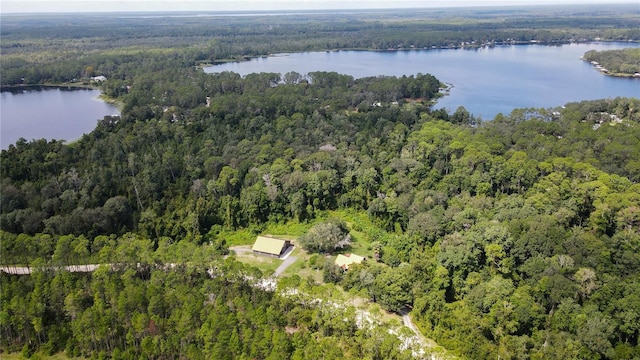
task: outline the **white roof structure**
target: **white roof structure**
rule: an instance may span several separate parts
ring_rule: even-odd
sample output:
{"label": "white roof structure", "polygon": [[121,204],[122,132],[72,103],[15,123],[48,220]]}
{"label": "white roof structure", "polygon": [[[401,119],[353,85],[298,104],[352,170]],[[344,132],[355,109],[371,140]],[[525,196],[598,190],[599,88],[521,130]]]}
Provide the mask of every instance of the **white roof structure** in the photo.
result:
{"label": "white roof structure", "polygon": [[365,257],[354,254],[348,254],[344,255],[340,254],[336,257],[335,264],[336,265],[346,270],[348,269],[350,265],[355,264],[359,264],[363,262],[366,258]]}

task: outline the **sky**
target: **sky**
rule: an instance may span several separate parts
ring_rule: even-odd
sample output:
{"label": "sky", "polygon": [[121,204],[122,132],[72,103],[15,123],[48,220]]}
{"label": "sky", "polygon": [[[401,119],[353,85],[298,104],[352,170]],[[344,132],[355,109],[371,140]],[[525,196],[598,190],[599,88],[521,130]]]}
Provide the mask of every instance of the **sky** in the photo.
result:
{"label": "sky", "polygon": [[640,0],[509,0],[440,0],[406,1],[334,0],[191,0],[38,0],[34,1],[26,0],[0,0],[0,13],[78,12],[109,12],[132,11],[229,11],[252,10],[306,10],[317,9],[321,10],[338,9],[369,9],[392,8],[417,8],[440,7],[473,6],[535,5],[569,4],[580,3],[591,4],[604,3],[635,3],[640,7]]}

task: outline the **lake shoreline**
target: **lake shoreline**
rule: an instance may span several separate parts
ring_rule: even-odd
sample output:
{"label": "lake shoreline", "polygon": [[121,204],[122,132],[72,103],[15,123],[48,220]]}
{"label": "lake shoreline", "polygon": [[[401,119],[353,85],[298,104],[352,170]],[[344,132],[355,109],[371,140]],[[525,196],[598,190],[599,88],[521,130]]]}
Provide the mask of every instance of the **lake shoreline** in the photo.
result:
{"label": "lake shoreline", "polygon": [[98,86],[90,84],[62,83],[63,84],[31,84],[9,85],[0,86],[0,91],[4,92],[5,91],[9,92],[29,90],[33,90],[35,91],[47,89],[62,89],[71,91],[76,90],[92,90],[102,92],[95,99],[116,107],[120,113],[124,107],[124,103],[118,99],[106,96]]}
{"label": "lake shoreline", "polygon": [[[611,77],[616,78],[636,79],[640,80],[640,76],[636,74],[624,73],[613,72],[607,71],[603,71],[603,69],[596,67],[598,66],[593,66],[594,70],[598,71],[600,74]],[[588,63],[590,63],[589,61],[583,58],[582,60]]]}
{"label": "lake shoreline", "polygon": [[635,76],[634,74],[620,73],[606,73],[602,72],[600,73],[606,76],[617,78],[636,79],[640,80],[640,76]]}
{"label": "lake shoreline", "polygon": [[[204,68],[205,73],[235,72],[242,76],[253,73],[279,73],[296,72],[304,76],[314,72],[334,72],[360,78],[382,76],[410,76],[420,73],[428,73],[438,78],[440,82],[454,85],[440,91],[443,96],[438,99],[435,107],[453,111],[463,105],[472,115],[492,120],[498,113],[507,114],[517,107],[549,108],[577,101],[616,97],[637,96],[636,81],[617,80],[613,77],[603,77],[579,59],[586,51],[625,48],[640,48],[640,42],[607,42],[570,43],[559,46],[549,46],[538,43],[533,46],[520,45],[516,46],[504,45],[474,49],[438,49],[431,51],[416,49],[401,51],[348,51],[324,52],[316,51],[275,54],[270,57]],[[516,83],[511,80],[516,77],[521,80]]]}
{"label": "lake shoreline", "polygon": [[52,83],[45,84],[24,84],[2,85],[0,87],[0,91],[23,90],[31,88],[63,88],[71,90],[76,89],[99,90],[101,89],[97,86],[89,84],[75,83],[58,83],[60,84]]}
{"label": "lake shoreline", "polygon": [[283,56],[296,53],[313,52],[323,52],[327,53],[347,51],[378,52],[406,52],[421,51],[444,50],[477,50],[485,48],[490,48],[516,46],[547,46],[552,47],[575,44],[622,43],[640,43],[637,39],[623,41],[619,40],[609,40],[597,39],[599,40],[577,41],[547,42],[534,40],[526,41],[503,41],[499,42],[491,41],[485,43],[463,42],[459,44],[453,44],[445,46],[417,47],[403,47],[383,49],[371,48],[354,48],[324,49],[293,52],[282,52],[249,56],[245,55],[234,59],[222,59],[211,62],[204,62],[197,64],[197,68],[202,70],[209,68],[232,63],[240,63],[249,62],[253,60]]}
{"label": "lake shoreline", "polygon": [[99,89],[66,85],[60,86],[23,86],[2,89],[2,137],[0,141],[1,150],[5,150],[14,145],[22,138],[28,141],[43,139],[50,140],[63,140],[68,144],[95,130],[98,123],[106,116],[120,115],[121,111],[114,101],[105,101]]}
{"label": "lake shoreline", "polygon": [[[96,98],[99,100],[113,106],[117,108],[120,113],[121,113],[125,105],[123,101],[116,99],[118,98],[113,98],[105,95],[101,91],[101,94]],[[98,90],[100,89],[95,89]]]}

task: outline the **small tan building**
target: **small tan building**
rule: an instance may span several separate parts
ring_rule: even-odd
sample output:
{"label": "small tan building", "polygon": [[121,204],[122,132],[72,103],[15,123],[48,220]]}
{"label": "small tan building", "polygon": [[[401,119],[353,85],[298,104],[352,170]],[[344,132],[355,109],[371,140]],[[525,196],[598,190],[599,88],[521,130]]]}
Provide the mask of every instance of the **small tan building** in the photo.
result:
{"label": "small tan building", "polygon": [[256,253],[269,256],[278,257],[285,253],[287,249],[291,246],[291,242],[289,240],[285,240],[263,236],[258,236],[252,248],[253,252]]}
{"label": "small tan building", "polygon": [[354,254],[348,254],[344,255],[340,254],[336,257],[335,264],[345,270],[348,270],[349,266],[353,264],[359,264],[363,262],[367,258]]}

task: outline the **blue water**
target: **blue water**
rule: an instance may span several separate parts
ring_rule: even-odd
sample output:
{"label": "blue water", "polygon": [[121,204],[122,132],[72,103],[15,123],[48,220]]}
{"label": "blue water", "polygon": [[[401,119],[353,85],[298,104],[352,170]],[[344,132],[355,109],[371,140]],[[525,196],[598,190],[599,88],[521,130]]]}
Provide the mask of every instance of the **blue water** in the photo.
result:
{"label": "blue water", "polygon": [[111,115],[120,113],[117,108],[104,102],[98,98],[100,92],[96,90],[59,88],[41,88],[37,87],[8,91],[1,91],[0,96],[0,148],[5,149],[22,137],[28,141],[40,138],[72,141],[93,130],[96,126],[98,120],[102,120],[105,115]]}
{"label": "blue water", "polygon": [[473,50],[466,49],[422,50],[387,52],[353,51],[296,53],[284,54],[237,63],[230,63],[204,68],[207,73],[231,71],[244,75],[256,72],[274,72],[283,74],[292,71],[304,74],[315,71],[333,71],[358,77],[383,75],[396,76],[430,73],[442,81],[453,85],[449,96],[442,98],[435,107],[453,110],[462,105],[475,115],[485,119],[492,119],[498,113],[509,114],[514,108],[533,107],[553,107],[563,105],[567,102],[618,97],[640,97],[640,80],[604,76],[579,58],[587,51],[639,47],[638,43],[591,43],[558,46],[529,45],[503,46]]}
{"label": "blue water", "polygon": [[[238,63],[232,63],[206,68],[207,72],[233,71],[244,75],[255,72],[275,72],[283,74],[292,71],[304,74],[314,71],[334,71],[359,77],[382,75],[398,76],[431,73],[442,81],[453,85],[450,95],[440,99],[435,108],[443,107],[452,111],[462,105],[475,115],[487,120],[499,113],[509,114],[514,108],[529,107],[552,107],[575,101],[618,97],[640,97],[640,80],[615,78],[602,75],[580,58],[586,51],[640,46],[632,43],[592,43],[550,47],[534,45],[497,47],[474,50],[439,50],[384,52],[350,51],[298,53],[281,55]],[[0,93],[0,148],[5,149],[22,137],[28,140],[43,138],[72,141],[93,130],[97,122],[105,116],[118,113],[117,108],[98,100],[99,92],[94,90],[72,90],[51,88]]]}

